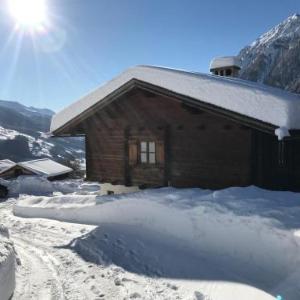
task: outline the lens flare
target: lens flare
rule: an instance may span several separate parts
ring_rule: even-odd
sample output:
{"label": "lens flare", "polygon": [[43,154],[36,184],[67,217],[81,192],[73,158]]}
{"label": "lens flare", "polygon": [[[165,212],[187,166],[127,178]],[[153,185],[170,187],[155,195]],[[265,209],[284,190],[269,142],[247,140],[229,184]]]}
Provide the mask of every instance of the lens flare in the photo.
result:
{"label": "lens flare", "polygon": [[26,28],[32,30],[37,30],[37,31],[41,29],[45,23],[47,19],[47,8],[45,0],[8,0],[8,5],[9,11],[11,15],[15,20],[18,27]]}

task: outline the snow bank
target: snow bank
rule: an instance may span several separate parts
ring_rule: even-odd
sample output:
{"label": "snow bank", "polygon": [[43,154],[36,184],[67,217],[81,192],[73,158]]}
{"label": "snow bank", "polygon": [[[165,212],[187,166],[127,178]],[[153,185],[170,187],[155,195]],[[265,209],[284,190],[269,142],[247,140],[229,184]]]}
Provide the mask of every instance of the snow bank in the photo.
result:
{"label": "snow bank", "polygon": [[19,176],[16,180],[8,181],[9,183],[8,187],[9,191],[9,196],[13,197],[17,197],[21,194],[36,195],[51,195],[53,192],[53,188],[52,183],[45,178],[44,177],[34,176]]}
{"label": "snow bank", "polygon": [[280,89],[256,83],[235,78],[231,78],[197,73],[152,66],[138,66],[127,70],[120,75],[81,99],[66,108],[57,114],[52,118],[51,129],[51,133],[56,131],[95,105],[104,100],[112,93],[131,80],[135,79],[155,85],[185,96],[229,110],[280,127],[284,127],[288,129],[300,129],[300,99],[299,95],[293,94]]}
{"label": "snow bank", "polygon": [[72,194],[70,195],[62,195],[50,197],[41,196],[41,197],[23,195],[22,194],[18,200],[20,202],[25,203],[29,206],[33,206],[37,208],[57,209],[68,208],[80,208],[88,206],[95,206],[97,197],[92,195],[91,196],[85,195],[80,195]]}
{"label": "snow bank", "polygon": [[0,225],[0,300],[8,300],[12,295],[14,291],[15,285],[15,256],[13,244],[8,238],[8,230],[4,227]]}
{"label": "snow bank", "polygon": [[291,300],[298,300],[300,296],[300,247],[299,231],[300,225],[300,217],[299,194],[284,192],[271,192],[252,187],[247,188],[232,188],[216,192],[207,190],[165,188],[124,195],[110,196],[97,196],[31,197],[23,197],[14,208],[14,214],[23,217],[42,217],[65,221],[99,225],[95,230],[74,240],[69,246],[86,259],[97,263],[106,264],[114,263],[131,272],[149,275],[188,280],[221,281],[239,283],[265,291],[272,295],[280,294]]}
{"label": "snow bank", "polygon": [[0,183],[8,187],[10,197],[17,197],[22,194],[30,195],[43,196],[50,196],[54,193],[71,194],[69,193],[82,194],[94,194],[99,192],[100,188],[100,184],[91,182],[85,182],[82,180],[75,180],[53,181],[48,181],[47,178],[40,176],[19,176],[16,180],[8,181],[0,181]]}

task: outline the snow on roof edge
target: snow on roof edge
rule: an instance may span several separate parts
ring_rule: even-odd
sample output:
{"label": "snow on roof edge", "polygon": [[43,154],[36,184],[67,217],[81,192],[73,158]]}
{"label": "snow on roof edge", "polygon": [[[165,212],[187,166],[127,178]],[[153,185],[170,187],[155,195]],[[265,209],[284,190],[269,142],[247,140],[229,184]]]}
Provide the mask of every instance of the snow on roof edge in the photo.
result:
{"label": "snow on roof edge", "polygon": [[2,170],[0,170],[0,174],[2,174],[7,171],[16,166],[17,164],[14,162],[8,159],[3,159],[5,160],[1,160],[0,163],[1,165],[1,162],[6,162],[11,163],[11,164],[7,166],[7,167]]}
{"label": "snow on roof edge", "polygon": [[50,131],[53,133],[99,102],[104,98],[123,85],[133,79],[140,80],[198,100],[202,102],[209,103],[228,110],[280,127],[284,127],[288,129],[300,129],[300,96],[280,89],[240,79],[225,77],[160,67],[150,66],[137,66],[126,70],[118,76],[108,82],[64,109],[55,115],[52,119]]}

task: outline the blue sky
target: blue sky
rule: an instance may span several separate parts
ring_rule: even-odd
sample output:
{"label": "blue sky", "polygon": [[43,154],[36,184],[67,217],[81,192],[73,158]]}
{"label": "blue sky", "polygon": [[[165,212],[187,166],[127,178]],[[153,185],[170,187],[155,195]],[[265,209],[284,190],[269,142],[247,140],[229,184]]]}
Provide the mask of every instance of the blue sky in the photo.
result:
{"label": "blue sky", "polygon": [[250,43],[260,35],[292,14],[300,12],[300,0],[254,0],[250,1],[234,0],[127,0],[48,0],[49,29],[44,33],[29,34],[25,32],[21,37],[21,30],[15,30],[15,21],[8,12],[5,2],[11,0],[0,0],[0,80],[1,84],[0,98],[38,107],[46,107],[57,111],[71,103],[130,66],[141,64],[161,65],[171,67],[203,72],[208,72],[209,63],[212,57],[217,56],[237,54],[240,49]]}

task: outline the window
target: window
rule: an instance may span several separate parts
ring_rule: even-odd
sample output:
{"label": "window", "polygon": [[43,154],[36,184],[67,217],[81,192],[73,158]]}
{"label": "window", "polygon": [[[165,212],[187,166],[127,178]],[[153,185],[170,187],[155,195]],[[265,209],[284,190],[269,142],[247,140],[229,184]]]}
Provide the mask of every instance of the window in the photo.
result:
{"label": "window", "polygon": [[142,163],[155,164],[156,162],[156,147],[155,142],[150,142],[142,141],[140,144],[140,162]]}
{"label": "window", "polygon": [[224,76],[224,71],[222,69],[220,72],[220,76]]}

